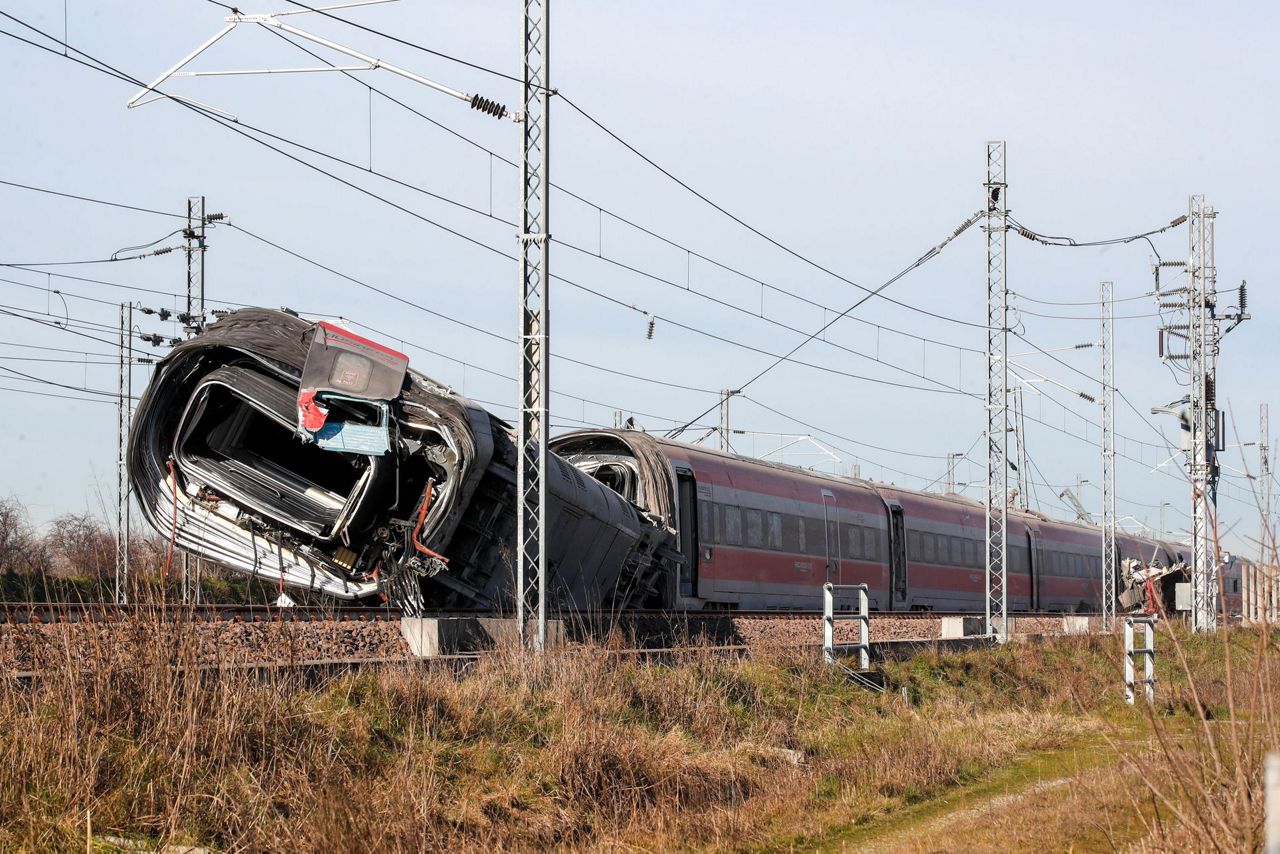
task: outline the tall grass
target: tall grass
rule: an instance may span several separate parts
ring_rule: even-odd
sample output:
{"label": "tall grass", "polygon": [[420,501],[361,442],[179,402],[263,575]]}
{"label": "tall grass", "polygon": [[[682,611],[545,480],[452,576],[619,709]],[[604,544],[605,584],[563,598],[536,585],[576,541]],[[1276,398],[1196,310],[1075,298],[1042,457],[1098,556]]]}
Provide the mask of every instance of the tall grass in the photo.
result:
{"label": "tall grass", "polygon": [[[205,845],[228,850],[632,848],[636,849],[773,847],[819,837],[835,826],[869,822],[983,776],[1033,750],[1065,745],[1102,729],[1097,715],[1121,714],[1114,638],[1082,638],[964,654],[927,653],[889,668],[889,680],[908,694],[871,695],[849,684],[809,655],[732,658],[698,647],[662,663],[584,645],[534,658],[507,647],[460,673],[445,668],[389,667],[312,684],[296,673],[193,668],[200,655],[197,633],[179,620],[145,620],[46,655],[43,678],[29,683],[0,679],[0,848],[83,851],[86,834]],[[1199,669],[1208,656],[1200,640],[1190,644],[1189,667]]]}

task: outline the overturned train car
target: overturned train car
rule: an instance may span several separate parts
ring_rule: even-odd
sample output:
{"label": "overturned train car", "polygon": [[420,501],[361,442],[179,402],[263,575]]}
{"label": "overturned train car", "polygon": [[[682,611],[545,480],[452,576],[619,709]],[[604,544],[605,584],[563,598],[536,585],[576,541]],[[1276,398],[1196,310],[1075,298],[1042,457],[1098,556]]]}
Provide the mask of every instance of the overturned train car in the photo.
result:
{"label": "overturned train car", "polygon": [[[230,313],[162,359],[133,416],[128,460],[132,483],[148,523],[180,549],[263,579],[351,600],[391,599],[406,609],[460,608],[503,609],[510,607],[517,520],[515,440],[510,426],[467,398],[408,367],[408,357],[328,323],[310,323],[282,310],[248,309]],[[646,514],[611,488],[554,456],[549,459],[549,603],[563,608],[610,609],[660,604],[663,579],[674,576],[675,533],[659,514]]]}

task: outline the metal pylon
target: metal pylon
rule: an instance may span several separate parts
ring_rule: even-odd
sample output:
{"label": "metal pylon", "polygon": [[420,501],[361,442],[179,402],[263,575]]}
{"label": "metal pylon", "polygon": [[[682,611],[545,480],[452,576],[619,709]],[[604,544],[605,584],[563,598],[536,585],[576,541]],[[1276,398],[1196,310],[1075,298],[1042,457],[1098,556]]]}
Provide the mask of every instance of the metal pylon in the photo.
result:
{"label": "metal pylon", "polygon": [[1198,632],[1213,631],[1217,626],[1218,565],[1212,530],[1216,505],[1216,480],[1214,459],[1217,422],[1214,384],[1218,346],[1216,310],[1216,270],[1214,264],[1214,209],[1206,205],[1204,195],[1191,195],[1189,202],[1189,242],[1188,271],[1189,357],[1191,373],[1190,408],[1192,446],[1188,461],[1192,495],[1192,628]]}
{"label": "metal pylon", "polygon": [[131,519],[131,483],[127,463],[127,457],[132,408],[131,398],[132,378],[132,304],[122,303],[119,308],[117,418],[117,491],[116,548],[114,586],[114,599],[118,605],[128,603]]}
{"label": "metal pylon", "polygon": [[522,217],[519,245],[521,266],[519,322],[520,369],[517,486],[520,504],[516,574],[516,613],[521,641],[526,643],[528,610],[536,612],[537,628],[531,644],[535,650],[545,649],[547,628],[547,478],[550,388],[549,375],[549,160],[549,0],[526,0],[523,17],[523,69],[521,189]]}
{"label": "metal pylon", "polygon": [[[187,198],[187,226],[184,232],[186,263],[185,317],[182,322],[192,335],[203,325],[205,315],[204,274],[206,243],[205,197],[199,196]],[[200,560],[193,561],[190,554],[184,551],[181,557],[181,598],[184,603],[200,603]],[[196,568],[195,579],[191,578],[193,562]]]}
{"label": "metal pylon", "polygon": [[986,312],[988,369],[986,398],[987,480],[986,496],[987,550],[985,581],[986,633],[1001,642],[1007,641],[1007,594],[1008,436],[1009,432],[1007,339],[1008,335],[1008,293],[1006,277],[1006,238],[1008,225],[1004,141],[987,142],[987,178],[984,186],[986,203]]}
{"label": "metal pylon", "polygon": [[1113,282],[1105,281],[1100,283],[1100,312],[1101,324],[1099,345],[1102,389],[1101,406],[1102,509],[1103,517],[1102,576],[1102,618],[1104,630],[1111,631],[1116,622],[1118,571],[1118,555],[1116,545],[1116,521],[1114,423],[1115,418],[1114,399],[1114,373]]}

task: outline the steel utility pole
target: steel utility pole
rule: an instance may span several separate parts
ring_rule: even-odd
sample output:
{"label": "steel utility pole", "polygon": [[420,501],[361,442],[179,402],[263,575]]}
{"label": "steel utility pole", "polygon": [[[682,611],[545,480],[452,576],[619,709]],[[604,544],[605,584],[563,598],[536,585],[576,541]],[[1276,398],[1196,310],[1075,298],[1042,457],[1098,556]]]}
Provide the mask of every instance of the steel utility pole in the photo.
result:
{"label": "steel utility pole", "polygon": [[1008,437],[1009,432],[1007,339],[1008,335],[1008,293],[1006,277],[1006,240],[1008,225],[1005,143],[1001,141],[987,142],[985,196],[986,272],[987,378],[986,402],[987,476],[986,498],[987,548],[985,586],[986,633],[1002,643],[1007,640],[1007,575]]}
{"label": "steel utility pole", "polygon": [[549,225],[549,0],[525,0],[523,18],[523,55],[521,184],[522,216],[519,243],[521,273],[520,292],[520,412],[518,434],[517,490],[520,502],[516,577],[517,623],[522,644],[527,640],[527,609],[536,612],[537,628],[531,645],[538,651],[545,649],[547,630],[547,480],[550,388],[549,271],[550,230]]}
{"label": "steel utility pole", "polygon": [[1216,453],[1218,443],[1215,380],[1218,345],[1218,328],[1215,316],[1216,298],[1216,270],[1214,260],[1214,208],[1206,205],[1204,195],[1192,195],[1189,202],[1189,243],[1187,307],[1189,316],[1188,342],[1191,374],[1190,411],[1192,447],[1188,462],[1192,493],[1192,628],[1198,632],[1213,631],[1217,624],[1218,562],[1216,558],[1213,537],[1216,503],[1217,472]]}
{"label": "steel utility pole", "polygon": [[727,452],[734,452],[730,440],[730,421],[729,402],[731,397],[742,392],[736,389],[723,389],[720,395],[719,420],[718,430],[720,438],[720,450]]}
{"label": "steel utility pole", "polygon": [[[205,314],[204,269],[206,241],[205,197],[198,196],[187,198],[187,225],[184,232],[186,267],[185,309],[181,321],[188,336],[194,335],[203,325]],[[193,585],[191,556],[184,550],[182,557],[181,596],[183,603],[199,604],[201,564],[199,560],[195,561],[195,577]]]}
{"label": "steel utility pole", "polygon": [[119,307],[117,431],[117,493],[116,546],[114,588],[114,599],[117,604],[127,604],[129,579],[131,518],[131,483],[127,463],[127,456],[132,409],[131,399],[133,354],[132,349],[132,304],[122,302]]}
{"label": "steel utility pole", "polygon": [[1108,632],[1114,628],[1116,620],[1118,573],[1118,557],[1116,545],[1116,522],[1114,424],[1114,373],[1113,282],[1103,280],[1100,284],[1100,351],[1102,392],[1101,406],[1102,510],[1103,515],[1102,578],[1102,615],[1103,629]]}

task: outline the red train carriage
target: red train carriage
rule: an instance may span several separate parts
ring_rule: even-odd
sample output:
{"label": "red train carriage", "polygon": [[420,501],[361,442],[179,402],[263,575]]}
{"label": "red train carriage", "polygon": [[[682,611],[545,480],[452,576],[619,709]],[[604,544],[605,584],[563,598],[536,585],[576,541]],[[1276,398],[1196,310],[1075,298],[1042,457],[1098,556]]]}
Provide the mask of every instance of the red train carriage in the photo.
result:
{"label": "red train carriage", "polygon": [[[660,604],[686,608],[767,609],[811,609],[819,602],[818,589],[825,582],[869,584],[873,610],[980,611],[984,609],[985,511],[981,504],[963,497],[921,492],[736,456],[639,432],[602,430],[571,432],[552,441],[552,450],[676,528],[684,561],[677,578],[672,579]],[[1098,528],[1062,522],[1029,512],[1011,512],[1008,518],[1009,610],[1098,611],[1101,603],[1101,534]],[[1178,546],[1120,534],[1116,540],[1121,557],[1170,565],[1180,557]],[[1229,609],[1238,573],[1226,579]]]}

